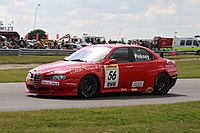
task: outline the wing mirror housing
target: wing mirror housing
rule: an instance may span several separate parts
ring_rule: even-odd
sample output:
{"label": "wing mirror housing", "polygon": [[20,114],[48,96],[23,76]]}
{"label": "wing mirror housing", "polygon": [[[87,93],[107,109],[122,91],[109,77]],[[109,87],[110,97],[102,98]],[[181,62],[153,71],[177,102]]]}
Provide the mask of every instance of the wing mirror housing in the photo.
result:
{"label": "wing mirror housing", "polygon": [[116,59],[112,59],[107,61],[106,60],[105,65],[113,64],[117,64],[117,60]]}

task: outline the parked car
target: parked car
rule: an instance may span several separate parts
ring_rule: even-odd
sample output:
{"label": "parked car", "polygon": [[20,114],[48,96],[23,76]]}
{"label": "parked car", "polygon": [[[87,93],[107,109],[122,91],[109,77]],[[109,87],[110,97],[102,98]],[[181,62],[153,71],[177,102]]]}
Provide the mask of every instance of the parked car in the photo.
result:
{"label": "parked car", "polygon": [[69,43],[67,45],[67,49],[76,50],[78,50],[82,48],[83,47],[79,44]]}
{"label": "parked car", "polygon": [[83,47],[89,46],[94,44],[88,43],[82,43],[80,45]]}
{"label": "parked car", "polygon": [[170,89],[175,85],[177,78],[177,70],[176,65],[174,61],[162,58],[151,50],[147,48],[139,46],[131,45],[119,45],[105,44],[103,45],[93,45],[84,47],[67,57],[63,60],[40,66],[33,69],[29,71],[27,75],[26,80],[27,93],[32,93],[41,95],[62,96],[74,96],[81,95],[85,97],[92,97],[99,93],[116,92],[150,92],[162,95],[167,94]]}
{"label": "parked car", "polygon": [[29,48],[33,48],[35,46],[36,42],[36,40],[26,40],[27,44],[28,49]]}

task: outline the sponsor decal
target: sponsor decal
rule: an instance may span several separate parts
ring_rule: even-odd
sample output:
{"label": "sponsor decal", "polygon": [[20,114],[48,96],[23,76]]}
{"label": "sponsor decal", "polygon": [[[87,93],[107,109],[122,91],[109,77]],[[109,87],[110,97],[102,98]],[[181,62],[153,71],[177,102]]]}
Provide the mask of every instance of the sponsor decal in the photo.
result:
{"label": "sponsor decal", "polygon": [[121,91],[127,91],[127,88],[121,88]]}
{"label": "sponsor decal", "polygon": [[66,83],[67,85],[76,86],[78,84],[76,83]]}
{"label": "sponsor decal", "polygon": [[104,68],[100,65],[97,65],[93,66],[85,67],[84,70],[91,70],[102,69]]}
{"label": "sponsor decal", "polygon": [[50,81],[44,80],[42,80],[42,84],[46,85],[59,86],[59,82]]}
{"label": "sponsor decal", "polygon": [[70,71],[70,74],[75,74],[76,73],[83,72],[83,68],[78,68],[80,69],[75,69]]}
{"label": "sponsor decal", "polygon": [[137,91],[137,88],[133,88],[130,90],[134,91]]}
{"label": "sponsor decal", "polygon": [[139,87],[143,87],[144,83],[144,81],[133,81],[132,84],[132,88]]}
{"label": "sponsor decal", "polygon": [[79,73],[85,71],[90,71],[99,69],[103,69],[103,66],[101,65],[93,65],[95,66],[90,66],[76,69],[71,70],[70,73],[70,74],[74,74]]}
{"label": "sponsor decal", "polygon": [[104,65],[105,73],[105,79],[104,88],[107,88],[118,87],[119,75],[119,69],[117,64],[114,64],[110,65]]}
{"label": "sponsor decal", "polygon": [[149,60],[150,59],[149,55],[136,54],[134,54],[135,58],[138,59],[144,59]]}
{"label": "sponsor decal", "polygon": [[114,65],[107,65],[106,68],[116,68],[116,66]]}

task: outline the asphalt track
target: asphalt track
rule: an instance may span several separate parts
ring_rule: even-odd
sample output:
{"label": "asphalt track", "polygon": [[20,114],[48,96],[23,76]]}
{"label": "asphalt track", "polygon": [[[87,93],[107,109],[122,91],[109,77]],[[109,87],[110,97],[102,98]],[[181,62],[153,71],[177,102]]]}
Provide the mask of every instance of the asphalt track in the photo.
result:
{"label": "asphalt track", "polygon": [[99,107],[120,106],[136,105],[151,104],[166,104],[179,102],[194,101],[200,101],[200,79],[178,79],[177,83],[167,95],[161,96],[156,95],[152,95],[148,93],[126,93],[108,94],[104,94],[93,98],[87,99],[76,97],[60,97],[62,98],[56,97],[44,97],[32,95],[27,95],[25,92],[26,88],[24,83],[0,83],[0,112],[16,111],[37,110],[51,109],[74,108],[95,108]]}

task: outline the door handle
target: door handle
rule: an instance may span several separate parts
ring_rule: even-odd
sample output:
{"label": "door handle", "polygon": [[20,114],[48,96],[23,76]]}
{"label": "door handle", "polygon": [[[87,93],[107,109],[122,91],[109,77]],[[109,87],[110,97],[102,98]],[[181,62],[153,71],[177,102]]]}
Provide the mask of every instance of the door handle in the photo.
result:
{"label": "door handle", "polygon": [[126,66],[126,68],[133,68],[133,66]]}

